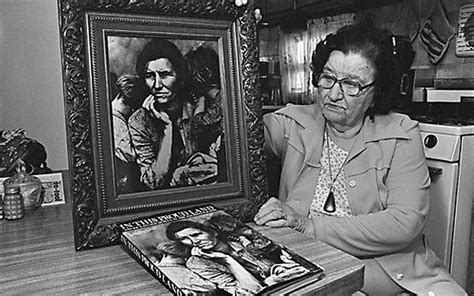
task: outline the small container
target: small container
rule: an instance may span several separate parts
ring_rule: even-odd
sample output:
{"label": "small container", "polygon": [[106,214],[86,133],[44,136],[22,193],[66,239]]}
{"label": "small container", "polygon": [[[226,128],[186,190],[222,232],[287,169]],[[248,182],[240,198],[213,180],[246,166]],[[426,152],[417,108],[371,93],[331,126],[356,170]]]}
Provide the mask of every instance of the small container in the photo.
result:
{"label": "small container", "polygon": [[23,198],[24,212],[28,213],[38,208],[42,205],[44,196],[43,193],[42,183],[40,179],[34,176],[29,175],[26,171],[26,166],[23,161],[20,161],[16,169],[17,173],[12,176],[4,181],[3,185],[5,189],[13,187],[19,187],[21,195]]}
{"label": "small container", "polygon": [[6,220],[17,220],[23,218],[24,214],[25,214],[23,198],[20,192],[20,187],[4,187],[5,191],[3,201],[4,199],[4,216]]}

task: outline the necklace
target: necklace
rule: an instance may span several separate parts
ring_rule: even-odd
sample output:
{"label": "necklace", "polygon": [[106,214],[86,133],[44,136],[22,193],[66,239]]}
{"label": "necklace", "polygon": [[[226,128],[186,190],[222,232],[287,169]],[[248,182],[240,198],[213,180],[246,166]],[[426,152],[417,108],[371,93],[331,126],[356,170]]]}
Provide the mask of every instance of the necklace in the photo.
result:
{"label": "necklace", "polygon": [[333,187],[342,169],[346,163],[348,159],[348,157],[355,143],[356,139],[354,141],[348,153],[340,167],[338,169],[334,178],[332,176],[331,154],[331,150],[329,146],[329,136],[327,130],[327,125],[325,125],[325,130],[324,134],[327,151],[329,171],[329,176],[331,184],[330,183],[329,189],[329,193],[324,204],[323,209],[326,212],[330,213],[334,213],[336,210],[336,205],[333,191]]}

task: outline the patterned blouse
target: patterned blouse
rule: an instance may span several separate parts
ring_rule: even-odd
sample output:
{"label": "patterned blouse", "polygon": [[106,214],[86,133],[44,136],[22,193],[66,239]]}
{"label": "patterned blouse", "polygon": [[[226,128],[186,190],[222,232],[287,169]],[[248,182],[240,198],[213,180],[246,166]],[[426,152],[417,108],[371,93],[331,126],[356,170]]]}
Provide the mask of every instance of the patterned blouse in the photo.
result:
{"label": "patterned blouse", "polygon": [[[344,166],[349,153],[336,145],[326,133],[324,138],[328,141],[324,143],[322,156],[320,160],[321,170],[316,185],[314,197],[310,209],[309,217],[322,216],[335,216],[339,217],[346,216],[352,216],[352,213],[349,200],[348,200],[344,170]],[[336,208],[335,212],[331,213],[325,211],[323,208],[331,189],[331,184],[335,200]],[[333,185],[332,179],[336,178]],[[331,168],[331,173],[329,173],[329,168]],[[328,158],[328,149],[330,154]],[[329,165],[329,157],[331,162]]]}

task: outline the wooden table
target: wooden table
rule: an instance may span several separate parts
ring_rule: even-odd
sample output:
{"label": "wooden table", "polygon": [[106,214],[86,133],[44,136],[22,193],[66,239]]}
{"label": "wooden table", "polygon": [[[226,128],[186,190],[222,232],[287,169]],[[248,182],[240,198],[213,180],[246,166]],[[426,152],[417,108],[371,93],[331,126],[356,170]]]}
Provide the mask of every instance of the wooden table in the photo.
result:
{"label": "wooden table", "polygon": [[[169,295],[169,291],[127,253],[126,249],[121,245],[76,252],[74,248],[73,240],[71,204],[43,207],[32,213],[28,213],[23,219],[15,221],[0,220],[1,233],[0,238],[0,295],[7,295],[73,295],[85,293],[92,294]],[[295,294],[330,295],[350,295],[360,289],[363,283],[363,265],[360,260],[316,240],[309,238],[289,229],[271,229],[262,226],[258,230],[280,243],[284,244],[325,269],[325,278],[315,283],[309,283]]]}

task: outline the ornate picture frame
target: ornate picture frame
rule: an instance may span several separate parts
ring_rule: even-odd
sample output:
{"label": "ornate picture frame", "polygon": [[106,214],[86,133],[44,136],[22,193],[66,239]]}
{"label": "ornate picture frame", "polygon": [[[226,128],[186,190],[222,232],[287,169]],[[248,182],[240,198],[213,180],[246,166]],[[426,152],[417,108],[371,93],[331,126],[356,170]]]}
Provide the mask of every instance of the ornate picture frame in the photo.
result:
{"label": "ornate picture frame", "polygon": [[[267,199],[263,153],[263,127],[258,75],[258,48],[256,26],[252,3],[240,8],[229,1],[218,0],[210,1],[191,0],[187,1],[87,1],[59,0],[59,9],[63,74],[69,158],[74,236],[76,251],[114,244],[119,240],[113,226],[117,222],[150,214],[178,209],[186,206],[210,203],[225,209],[244,221],[251,219],[259,207]],[[171,181],[167,179],[162,186],[120,191],[122,169],[116,157],[118,133],[111,102],[118,96],[115,86],[118,76],[125,74],[141,77],[136,73],[138,56],[148,42],[159,38],[175,45],[183,56],[201,46],[212,48],[219,58],[219,75],[222,117],[221,126],[223,133],[219,140],[225,148],[223,155],[224,165],[213,171],[220,179],[190,177],[192,174],[179,174],[185,165],[169,168]],[[193,158],[193,166],[196,159],[200,159],[200,165],[208,167],[210,162],[206,151]],[[145,179],[143,166],[136,155],[140,181]],[[192,106],[198,100],[186,100]],[[171,151],[178,150],[173,142]],[[137,47],[122,46],[132,43]],[[207,134],[198,135],[202,140]],[[191,157],[184,164],[188,165]]]}

